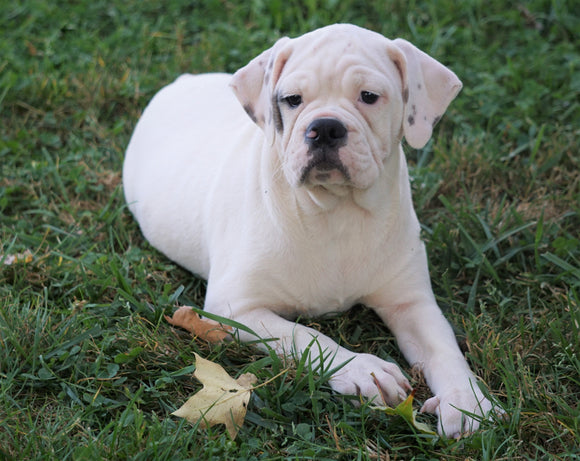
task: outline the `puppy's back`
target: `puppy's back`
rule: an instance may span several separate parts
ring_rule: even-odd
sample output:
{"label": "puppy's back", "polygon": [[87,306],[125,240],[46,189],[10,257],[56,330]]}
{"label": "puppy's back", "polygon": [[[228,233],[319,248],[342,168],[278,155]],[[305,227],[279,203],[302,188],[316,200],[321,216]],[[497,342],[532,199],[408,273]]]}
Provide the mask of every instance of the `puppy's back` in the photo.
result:
{"label": "puppy's back", "polygon": [[227,74],[209,74],[193,75],[185,74],[159,91],[147,106],[138,122],[127,149],[123,170],[123,182],[125,197],[129,207],[139,224],[145,237],[158,249],[177,262],[205,277],[209,269],[206,245],[203,240],[205,220],[204,213],[218,177],[223,176],[224,166],[232,162],[229,158],[236,149],[232,146],[239,142],[240,131],[252,134],[257,128],[243,110],[229,86],[231,76]]}

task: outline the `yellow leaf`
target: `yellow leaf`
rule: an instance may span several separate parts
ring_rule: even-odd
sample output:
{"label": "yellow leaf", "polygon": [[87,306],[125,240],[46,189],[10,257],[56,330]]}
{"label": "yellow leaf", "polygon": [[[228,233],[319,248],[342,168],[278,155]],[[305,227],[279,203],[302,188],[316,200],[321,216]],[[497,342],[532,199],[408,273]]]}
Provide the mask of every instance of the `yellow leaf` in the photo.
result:
{"label": "yellow leaf", "polygon": [[[413,410],[413,404],[414,396],[416,391],[414,389],[406,399],[394,408],[383,406],[373,407],[373,409],[384,411],[387,415],[400,416],[410,425],[422,433],[433,435],[436,435],[436,432],[432,430],[430,426],[426,424],[418,422],[416,419],[417,410]],[[380,386],[376,383],[379,390],[381,390]]]}
{"label": "yellow leaf", "polygon": [[216,343],[223,341],[228,336],[230,328],[221,324],[211,320],[203,319],[188,306],[182,306],[175,311],[172,317],[166,316],[164,317],[170,324],[186,329],[196,336],[209,342]]}
{"label": "yellow leaf", "polygon": [[241,376],[236,380],[230,377],[222,367],[195,354],[196,360],[196,370],[193,375],[203,384],[203,388],[193,396],[180,408],[171,414],[185,419],[194,424],[200,421],[200,427],[204,428],[219,424],[224,424],[231,438],[234,439],[243,423],[253,387],[257,379],[254,374],[248,373]]}
{"label": "yellow leaf", "polygon": [[5,255],[0,254],[0,261],[2,261],[4,265],[10,265],[22,263],[26,264],[32,262],[33,256],[30,250],[26,250],[22,253]]}

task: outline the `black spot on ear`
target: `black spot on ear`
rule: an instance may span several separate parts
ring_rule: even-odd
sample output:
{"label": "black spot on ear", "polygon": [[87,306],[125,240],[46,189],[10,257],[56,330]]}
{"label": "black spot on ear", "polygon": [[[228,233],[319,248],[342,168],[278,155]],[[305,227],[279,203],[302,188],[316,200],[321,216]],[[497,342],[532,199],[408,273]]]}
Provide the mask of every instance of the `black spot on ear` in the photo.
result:
{"label": "black spot on ear", "polygon": [[244,109],[248,115],[252,120],[255,123],[257,123],[257,119],[254,112],[253,108],[248,104],[247,104],[243,106]]}
{"label": "black spot on ear", "polygon": [[409,98],[409,90],[408,88],[404,88],[403,93],[403,102],[406,104],[408,102]]}
{"label": "black spot on ear", "polygon": [[440,121],[441,117],[442,116],[436,116],[433,121],[432,127],[433,125],[433,127]]}
{"label": "black spot on ear", "polygon": [[272,98],[272,109],[273,115],[272,119],[273,119],[276,130],[281,133],[283,130],[283,122],[281,112],[279,105],[279,96],[278,94],[274,94]]}
{"label": "black spot on ear", "polygon": [[417,112],[416,110],[416,106],[414,105],[412,105],[412,112],[408,117],[408,122],[410,126],[414,125],[415,121],[415,117]]}
{"label": "black spot on ear", "polygon": [[418,83],[417,85],[417,89],[420,90],[421,90],[422,86],[421,83]]}

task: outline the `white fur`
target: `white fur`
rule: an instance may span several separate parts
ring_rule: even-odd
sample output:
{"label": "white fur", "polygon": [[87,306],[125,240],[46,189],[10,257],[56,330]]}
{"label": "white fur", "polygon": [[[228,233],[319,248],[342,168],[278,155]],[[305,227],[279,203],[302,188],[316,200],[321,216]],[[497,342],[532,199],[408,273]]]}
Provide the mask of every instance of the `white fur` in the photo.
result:
{"label": "white fur", "polygon": [[[360,302],[374,309],[395,336],[410,365],[420,364],[434,395],[423,408],[440,415],[439,431],[453,437],[477,427],[478,421],[461,413],[456,407],[481,415],[490,409],[456,343],[452,330],[438,308],[430,285],[426,256],[412,202],[406,163],[400,143],[403,135],[413,147],[422,147],[430,138],[432,126],[462,86],[455,74],[405,41],[388,39],[355,26],[334,25],[292,40],[284,38],[232,76],[224,74],[184,75],[158,93],[143,113],[128,147],[123,174],[126,199],[146,238],[168,257],[209,281],[204,310],[244,323],[263,338],[278,338],[270,344],[283,354],[302,353],[315,337],[323,350],[334,358],[333,366],[353,359],[330,379],[335,391],[373,399],[379,394],[371,373],[376,377],[390,403],[398,403],[411,387],[397,366],[369,354],[354,354],[319,332],[291,321],[298,315],[313,316],[345,310]],[[348,129],[348,141],[337,152],[350,177],[336,171],[322,172],[315,168],[302,183],[299,179],[310,157],[304,139],[310,122],[323,117],[340,120]],[[298,108],[290,108],[278,98],[299,93],[304,101]],[[381,94],[377,103],[368,106],[359,99],[362,90]],[[317,346],[310,349],[311,360],[319,360]],[[241,340],[256,340],[252,335],[239,331]],[[276,121],[276,106],[280,109],[281,124]],[[243,105],[255,122],[244,112]]]}

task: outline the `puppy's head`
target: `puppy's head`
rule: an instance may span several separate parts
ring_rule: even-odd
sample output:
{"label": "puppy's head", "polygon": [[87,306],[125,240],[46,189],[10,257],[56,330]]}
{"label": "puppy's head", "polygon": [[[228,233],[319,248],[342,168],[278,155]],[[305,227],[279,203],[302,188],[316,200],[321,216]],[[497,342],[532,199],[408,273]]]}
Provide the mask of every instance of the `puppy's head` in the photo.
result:
{"label": "puppy's head", "polygon": [[287,181],[294,187],[307,186],[368,188],[380,176],[386,157],[397,148],[403,135],[413,148],[422,148],[431,137],[432,129],[463,85],[453,72],[403,39],[391,41],[376,33],[351,25],[332,25],[293,39],[283,38],[234,74],[231,85],[247,113],[265,132],[268,142],[276,146]]}

